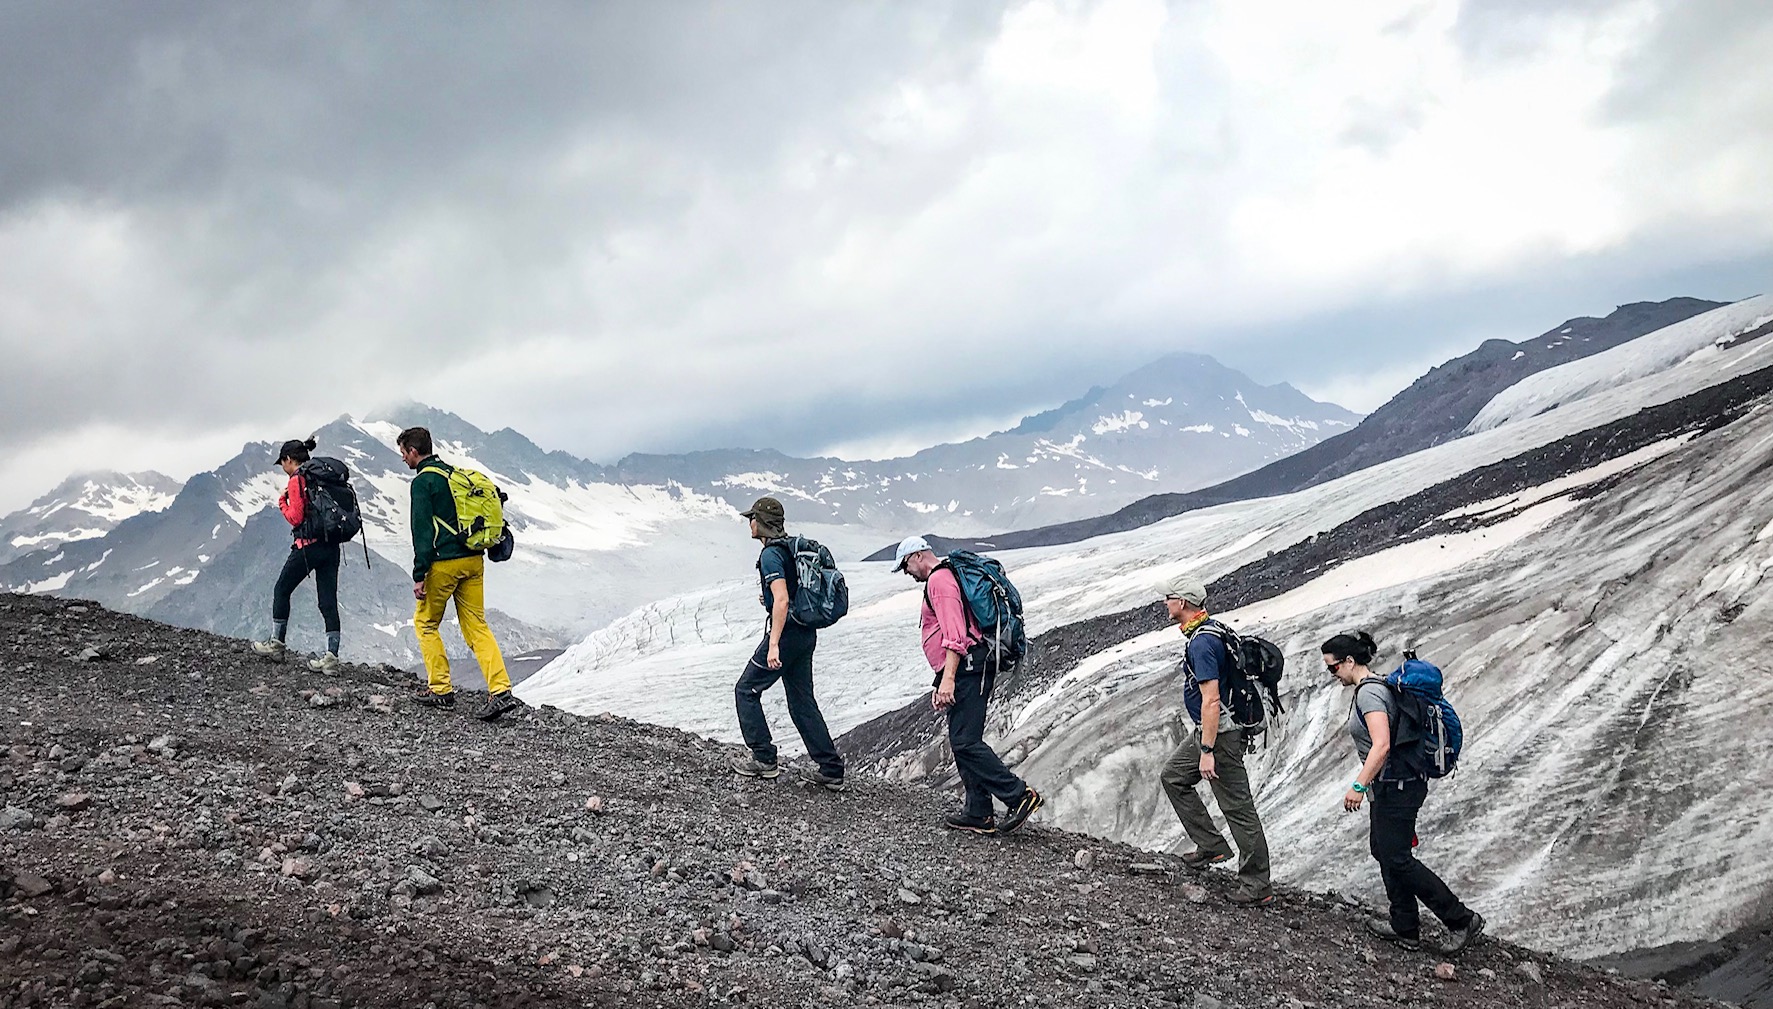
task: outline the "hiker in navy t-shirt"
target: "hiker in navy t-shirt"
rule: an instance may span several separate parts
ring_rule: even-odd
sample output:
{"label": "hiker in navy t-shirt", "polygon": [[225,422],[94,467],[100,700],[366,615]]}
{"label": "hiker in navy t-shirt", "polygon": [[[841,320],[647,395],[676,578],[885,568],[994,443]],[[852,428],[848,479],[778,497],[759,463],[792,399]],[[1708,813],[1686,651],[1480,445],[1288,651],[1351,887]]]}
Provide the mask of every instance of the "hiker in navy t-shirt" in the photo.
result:
{"label": "hiker in navy t-shirt", "polygon": [[1227,897],[1236,905],[1261,906],[1273,903],[1269,851],[1244,760],[1248,744],[1241,729],[1233,724],[1221,704],[1220,681],[1232,662],[1223,638],[1212,632],[1204,605],[1207,591],[1198,580],[1181,576],[1165,586],[1167,610],[1187,638],[1182,666],[1184,684],[1183,699],[1191,727],[1179,748],[1170,756],[1161,774],[1162,785],[1195,848],[1181,857],[1185,866],[1198,871],[1234,857],[1195,787],[1207,780],[1238,846],[1240,887]]}
{"label": "hiker in navy t-shirt", "polygon": [[733,771],[743,776],[770,779],[779,776],[778,753],[763,711],[760,694],[781,680],[791,719],[816,767],[801,769],[802,779],[834,791],[844,790],[845,765],[835,746],[814,695],[812,673],[818,632],[789,619],[789,597],[795,578],[790,542],[785,531],[785,512],[779,500],[764,496],[742,515],[750,521],[751,536],[763,544],[759,559],[760,601],[769,617],[766,633],[735,686],[738,721],[749,754],[732,762]]}

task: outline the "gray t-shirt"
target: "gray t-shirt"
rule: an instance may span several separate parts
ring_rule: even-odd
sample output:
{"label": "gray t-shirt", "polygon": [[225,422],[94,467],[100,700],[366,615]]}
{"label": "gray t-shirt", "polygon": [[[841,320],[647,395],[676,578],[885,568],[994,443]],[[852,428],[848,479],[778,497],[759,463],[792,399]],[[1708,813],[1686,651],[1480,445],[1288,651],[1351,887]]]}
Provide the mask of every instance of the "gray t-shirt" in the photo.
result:
{"label": "gray t-shirt", "polygon": [[1356,745],[1360,761],[1364,764],[1374,743],[1365,721],[1366,714],[1384,712],[1394,728],[1398,709],[1390,689],[1380,679],[1370,678],[1360,682],[1357,686],[1348,724],[1350,735]]}

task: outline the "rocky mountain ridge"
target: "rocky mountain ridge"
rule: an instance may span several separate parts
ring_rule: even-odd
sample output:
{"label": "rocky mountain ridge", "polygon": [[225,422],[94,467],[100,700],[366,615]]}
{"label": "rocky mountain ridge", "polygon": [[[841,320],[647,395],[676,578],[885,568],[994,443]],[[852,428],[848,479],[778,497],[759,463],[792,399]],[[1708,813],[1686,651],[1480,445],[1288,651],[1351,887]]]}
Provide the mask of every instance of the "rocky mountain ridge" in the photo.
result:
{"label": "rocky mountain ridge", "polygon": [[[342,595],[346,655],[405,666],[416,658],[407,588],[398,586],[411,548],[406,522],[409,474],[392,444],[403,426],[428,426],[446,458],[490,473],[513,496],[509,505],[520,544],[516,559],[489,574],[489,604],[500,613],[494,628],[511,653],[559,646],[577,640],[638,605],[748,572],[755,553],[736,512],[764,492],[784,497],[797,529],[816,535],[846,557],[890,529],[936,511],[961,516],[991,500],[1011,509],[1044,509],[1048,502],[1119,501],[1146,492],[1130,488],[1191,484],[1309,444],[1354,419],[1351,413],[1310,400],[1288,386],[1262,387],[1204,357],[1179,354],[1009,432],[879,463],[794,459],[771,452],[711,452],[669,457],[631,456],[611,468],[541,447],[509,428],[487,433],[453,414],[412,403],[368,419],[340,418],[315,433],[321,452],[349,464],[365,515],[369,570],[353,570],[362,552],[350,552]],[[0,564],[0,588],[75,596],[174,622],[241,636],[266,634],[270,587],[288,549],[288,532],[272,507],[287,478],[271,465],[274,442],[248,444],[231,460],[113,522],[102,534],[64,538]],[[292,627],[302,648],[320,647],[310,585],[300,589]],[[54,494],[33,508],[44,515],[87,514]],[[94,496],[90,483],[63,488]]]}

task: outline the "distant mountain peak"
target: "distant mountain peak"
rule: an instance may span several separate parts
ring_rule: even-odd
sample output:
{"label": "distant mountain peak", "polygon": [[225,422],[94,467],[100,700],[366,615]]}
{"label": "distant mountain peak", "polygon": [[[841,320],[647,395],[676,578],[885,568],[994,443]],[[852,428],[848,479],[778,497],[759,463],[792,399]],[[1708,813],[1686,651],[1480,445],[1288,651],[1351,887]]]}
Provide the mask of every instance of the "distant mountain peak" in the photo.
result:
{"label": "distant mountain peak", "polygon": [[91,470],[74,473],[19,512],[0,518],[0,564],[26,552],[101,537],[132,516],[170,506],[182,483],[156,471],[121,472],[106,470]]}

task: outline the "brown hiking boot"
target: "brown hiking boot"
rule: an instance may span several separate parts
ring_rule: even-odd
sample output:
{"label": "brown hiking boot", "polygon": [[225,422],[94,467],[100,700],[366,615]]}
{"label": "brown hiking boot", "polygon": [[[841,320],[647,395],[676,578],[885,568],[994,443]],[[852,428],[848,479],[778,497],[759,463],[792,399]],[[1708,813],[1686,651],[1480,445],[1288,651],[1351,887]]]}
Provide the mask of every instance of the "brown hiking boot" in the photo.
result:
{"label": "brown hiking boot", "polygon": [[1259,893],[1246,887],[1239,887],[1226,897],[1229,903],[1243,907],[1266,907],[1271,905],[1276,901],[1273,892]]}
{"label": "brown hiking boot", "polygon": [[1232,860],[1233,855],[1228,852],[1215,853],[1198,849],[1180,855],[1181,861],[1185,867],[1195,871],[1203,871],[1210,866]]}

